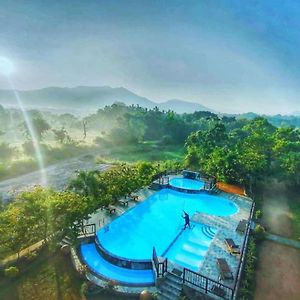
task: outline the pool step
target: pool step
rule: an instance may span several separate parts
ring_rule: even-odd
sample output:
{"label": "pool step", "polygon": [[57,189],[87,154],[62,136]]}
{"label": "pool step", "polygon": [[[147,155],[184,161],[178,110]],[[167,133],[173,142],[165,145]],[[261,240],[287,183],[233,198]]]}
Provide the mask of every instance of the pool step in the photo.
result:
{"label": "pool step", "polygon": [[121,285],[149,286],[154,285],[154,274],[152,270],[136,270],[125,268],[120,267],[112,264],[105,260],[97,251],[95,243],[88,244],[84,244],[80,246],[81,253],[82,259],[92,273],[100,278],[108,280],[113,280],[117,282]]}
{"label": "pool step", "polygon": [[181,252],[179,255],[175,256],[175,258],[174,262],[178,264],[179,265],[183,266],[192,270],[197,270],[203,258],[203,256],[193,254],[185,251],[186,252]]}
{"label": "pool step", "polygon": [[203,226],[202,229],[202,233],[207,237],[211,239],[213,239],[215,234],[214,230],[210,227],[208,226]]}
{"label": "pool step", "polygon": [[198,260],[203,258],[203,255],[197,254],[198,253],[193,253],[193,252],[182,249],[182,250],[179,255],[176,255],[175,258],[178,259],[184,259],[182,260],[186,259],[191,260],[198,261]]}
{"label": "pool step", "polygon": [[200,239],[202,238],[200,237],[194,236],[190,236],[187,240],[187,242],[196,246],[197,247],[204,248],[202,249],[206,248],[207,249],[211,242],[211,239],[207,240]]}
{"label": "pool step", "polygon": [[182,249],[188,252],[192,253],[196,255],[204,256],[206,253],[208,249],[208,247],[199,247],[197,244],[196,246],[191,243],[188,243],[184,244]]}

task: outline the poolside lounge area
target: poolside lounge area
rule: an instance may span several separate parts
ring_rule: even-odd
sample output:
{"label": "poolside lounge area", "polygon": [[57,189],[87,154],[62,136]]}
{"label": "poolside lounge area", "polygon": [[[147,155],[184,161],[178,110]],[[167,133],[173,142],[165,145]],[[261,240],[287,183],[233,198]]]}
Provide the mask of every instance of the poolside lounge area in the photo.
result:
{"label": "poolside lounge area", "polygon": [[[236,204],[238,205],[239,209],[237,213],[233,215],[225,217],[214,216],[201,213],[195,214],[192,219],[195,222],[212,226],[218,229],[216,234],[204,259],[200,267],[199,272],[204,275],[215,280],[219,281],[219,270],[217,264],[217,258],[224,258],[227,262],[235,278],[238,271],[239,261],[241,257],[238,255],[232,255],[228,250],[224,239],[232,239],[236,245],[242,246],[246,236],[246,232],[241,232],[236,230],[240,221],[243,220],[248,220],[250,213],[252,204],[252,200],[249,197],[226,194],[223,191],[221,194],[227,197]],[[224,283],[229,286],[233,286],[234,282],[235,281],[225,280]]]}
{"label": "poolside lounge area", "polygon": [[[238,207],[237,212],[228,216],[219,216],[208,214],[201,212],[195,212],[191,219],[192,222],[205,225],[212,228],[216,229],[216,232],[206,254],[201,262],[198,272],[203,275],[211,279],[224,284],[229,287],[233,288],[238,271],[240,255],[231,255],[234,253],[228,250],[228,246],[225,242],[226,238],[232,240],[231,244],[242,246],[244,243],[246,231],[236,230],[242,220],[248,220],[252,205],[252,201],[249,197],[235,195],[223,192],[218,190],[216,196],[230,200]],[[133,208],[141,202],[157,192],[146,188],[134,193],[139,201],[127,197],[115,204],[112,210],[108,209],[99,209],[89,217],[85,224],[95,224],[95,232],[108,224],[123,213]],[[120,292],[131,293],[136,293],[142,289],[139,287],[130,287],[122,285],[116,285],[116,289]],[[232,274],[232,278],[220,276],[220,262],[225,262]],[[93,274],[88,274],[88,278],[96,284],[100,286],[105,285],[105,280],[103,280]],[[168,271],[177,270],[183,270],[182,266],[176,264],[169,260],[168,263]],[[220,297],[217,294],[222,292],[219,285],[212,287],[217,298]],[[155,287],[151,287],[150,290],[155,291]],[[174,175],[169,178],[175,177]]]}

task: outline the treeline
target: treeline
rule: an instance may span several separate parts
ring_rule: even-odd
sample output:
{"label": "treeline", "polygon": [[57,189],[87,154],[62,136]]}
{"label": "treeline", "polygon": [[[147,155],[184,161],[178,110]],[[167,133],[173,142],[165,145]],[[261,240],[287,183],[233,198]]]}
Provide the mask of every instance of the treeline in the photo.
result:
{"label": "treeline", "polygon": [[[299,112],[295,112],[296,115],[279,115],[281,114],[273,115],[263,115],[261,116],[265,118],[269,121],[268,122],[277,127],[293,127],[300,128],[300,117]],[[236,115],[237,118],[252,119],[259,117],[260,116],[254,113],[245,113],[240,115]]]}
{"label": "treeline", "polygon": [[[219,180],[250,185],[267,176],[271,175],[281,180],[286,180],[293,185],[299,185],[299,171],[300,167],[299,148],[299,129],[287,126],[283,127],[277,127],[269,123],[267,119],[260,117],[252,119],[244,119],[226,116],[219,116],[210,112],[197,112],[179,115],[171,111],[161,111],[157,108],[148,109],[137,106],[127,106],[121,103],[116,103],[110,106],[103,108],[81,120],[72,115],[66,114],[60,116],[33,111],[29,112],[35,132],[38,137],[46,162],[49,163],[90,151],[96,152],[104,149],[108,150],[114,147],[121,148],[127,146],[137,147],[149,143],[153,145],[181,147],[185,144],[187,153],[185,161],[186,167],[200,170],[216,176]],[[27,160],[14,162],[14,156],[19,150],[5,142],[0,143],[0,177],[4,178],[6,174],[11,174],[12,170],[34,169],[36,165],[32,144],[26,125],[23,120],[18,126],[27,139],[22,145],[23,152],[27,155]],[[9,120],[8,111],[0,108],[0,114],[5,115],[5,120]],[[54,138],[60,146],[58,147],[48,143],[50,137]],[[84,135],[93,136],[93,140],[88,143],[84,142]],[[74,135],[75,130],[79,136]]]}
{"label": "treeline", "polygon": [[272,125],[265,119],[261,116],[249,121],[241,120],[239,124],[234,120],[220,120],[214,123],[212,127],[206,130],[200,130],[191,134],[186,141],[187,154],[185,160],[186,166],[193,169],[199,169],[209,174],[215,175],[217,179],[221,181],[245,184],[249,186],[259,181],[263,181],[266,177],[272,177],[282,180],[286,180],[289,184],[300,187],[300,130],[291,127],[279,128]]}
{"label": "treeline", "polygon": [[[34,133],[37,139],[46,165],[75,156],[86,153],[108,151],[112,148],[121,149],[121,146],[127,146],[139,149],[146,148],[153,152],[157,147],[167,152],[166,146],[172,148],[181,148],[185,140],[190,133],[196,130],[208,128],[217,116],[208,112],[196,112],[192,114],[178,115],[171,111],[161,111],[157,108],[148,110],[137,106],[126,106],[120,102],[99,110],[84,119],[80,119],[70,114],[59,115],[31,110],[27,112]],[[13,109],[5,109],[0,106],[0,180],[26,173],[37,169],[38,165],[35,155],[34,144],[28,127],[20,111]],[[164,152],[161,156],[153,154],[154,160],[164,158]]]}

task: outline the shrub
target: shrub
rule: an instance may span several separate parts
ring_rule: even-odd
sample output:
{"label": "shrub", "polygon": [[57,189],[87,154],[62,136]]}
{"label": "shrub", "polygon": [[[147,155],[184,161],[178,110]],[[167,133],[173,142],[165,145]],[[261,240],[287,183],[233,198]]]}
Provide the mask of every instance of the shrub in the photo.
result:
{"label": "shrub", "polygon": [[265,230],[263,226],[259,225],[257,225],[254,230],[254,236],[256,241],[260,241],[264,239],[265,235]]}
{"label": "shrub", "polygon": [[30,253],[26,254],[26,258],[29,262],[30,261],[34,260],[37,256],[37,252],[35,251],[31,251],[33,252],[28,252]]}
{"label": "shrub", "polygon": [[249,299],[253,298],[254,285],[255,281],[255,269],[257,257],[257,250],[255,241],[253,237],[250,237],[247,249],[244,266],[243,275],[239,291],[239,298],[237,299]]}
{"label": "shrub", "polygon": [[87,295],[88,290],[88,286],[87,282],[83,282],[80,288],[80,294],[83,296]]}
{"label": "shrub", "polygon": [[19,269],[18,268],[14,266],[11,266],[9,267],[4,270],[5,276],[10,277],[8,278],[13,278],[17,276],[19,272]]}
{"label": "shrub", "polygon": [[258,220],[262,218],[262,214],[261,210],[257,210],[255,213],[255,219]]}

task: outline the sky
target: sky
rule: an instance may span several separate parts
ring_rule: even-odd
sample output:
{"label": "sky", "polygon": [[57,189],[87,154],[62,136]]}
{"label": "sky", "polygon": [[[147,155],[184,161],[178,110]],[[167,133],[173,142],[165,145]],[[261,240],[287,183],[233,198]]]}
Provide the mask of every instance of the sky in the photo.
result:
{"label": "sky", "polygon": [[[38,1],[0,0],[0,57],[8,58],[14,65],[14,72],[11,76],[15,86],[19,89],[27,90],[52,86],[68,87],[79,86],[102,86],[123,87],[157,102],[161,102],[173,98],[196,102],[221,112],[237,113],[250,111],[267,114],[287,114],[300,110],[300,1],[254,0],[243,1],[227,0],[173,0],[167,1],[161,0],[111,1],[103,0],[62,0],[58,1],[48,0]],[[0,79],[0,89],[9,88],[3,75]]]}

